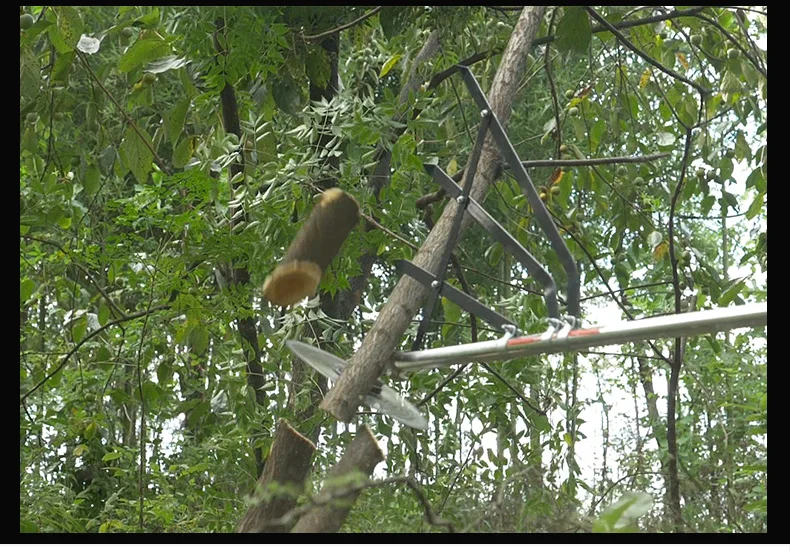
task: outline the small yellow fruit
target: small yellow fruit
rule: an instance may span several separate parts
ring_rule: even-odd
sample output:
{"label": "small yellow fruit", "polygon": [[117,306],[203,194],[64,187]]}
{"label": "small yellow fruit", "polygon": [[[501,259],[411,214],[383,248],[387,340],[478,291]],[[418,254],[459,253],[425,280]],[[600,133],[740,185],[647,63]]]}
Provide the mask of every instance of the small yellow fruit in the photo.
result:
{"label": "small yellow fruit", "polygon": [[564,144],[562,144],[559,149],[560,153],[567,153],[568,151],[568,146]]}
{"label": "small yellow fruit", "polygon": [[552,196],[558,196],[561,192],[561,188],[558,186],[552,186],[550,190]]}
{"label": "small yellow fruit", "polygon": [[565,91],[565,95],[566,99],[570,100],[571,99],[575,96],[575,92],[573,90],[569,89]]}
{"label": "small yellow fruit", "polygon": [[579,112],[579,109],[576,107],[571,107],[568,111],[568,115],[572,117],[578,116]]}

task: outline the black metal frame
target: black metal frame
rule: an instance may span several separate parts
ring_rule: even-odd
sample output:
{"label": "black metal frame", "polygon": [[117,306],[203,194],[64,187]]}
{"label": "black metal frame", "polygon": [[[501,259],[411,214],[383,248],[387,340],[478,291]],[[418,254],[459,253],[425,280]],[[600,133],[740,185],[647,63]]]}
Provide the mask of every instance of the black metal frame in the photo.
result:
{"label": "black metal frame", "polygon": [[481,122],[476,142],[465,170],[463,188],[459,187],[440,167],[430,164],[425,165],[426,170],[448,195],[459,203],[437,273],[433,275],[409,262],[403,260],[396,265],[398,269],[430,289],[429,297],[423,309],[422,318],[412,349],[416,350],[420,348],[439,295],[443,295],[465,310],[482,318],[497,328],[514,333],[516,329],[512,322],[479,302],[470,296],[444,282],[444,275],[460,231],[461,221],[467,212],[535,277],[542,286],[551,324],[557,326],[561,325],[556,282],[546,269],[478,203],[470,197],[471,187],[486,136],[489,129],[505,163],[509,166],[532,208],[541,228],[547,236],[565,271],[568,283],[567,296],[567,317],[570,327],[577,327],[580,320],[580,274],[576,263],[517,154],[504,129],[491,108],[479,84],[467,66],[458,65],[459,70],[470,93],[480,110]]}

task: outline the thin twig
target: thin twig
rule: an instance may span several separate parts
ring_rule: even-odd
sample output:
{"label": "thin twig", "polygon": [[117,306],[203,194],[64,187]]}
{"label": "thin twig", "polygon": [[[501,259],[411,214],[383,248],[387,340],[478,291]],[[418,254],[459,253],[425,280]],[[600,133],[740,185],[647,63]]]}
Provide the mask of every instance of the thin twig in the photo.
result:
{"label": "thin twig", "polygon": [[[662,158],[668,157],[670,153],[657,153],[644,156],[632,156],[612,157],[588,159],[556,160],[536,160],[522,161],[522,165],[526,168],[545,167],[560,167],[567,166],[571,167],[580,166],[590,166],[620,164],[637,164],[650,162]],[[504,164],[504,169],[509,169],[508,165]]]}
{"label": "thin twig", "polygon": [[[76,267],[82,271],[92,284],[96,287],[98,291],[107,302],[117,316],[123,317],[127,314],[121,309],[90,273],[87,268],[72,258],[72,262]],[[71,259],[71,255],[61,245],[53,241],[29,235],[20,235],[21,238],[25,238],[42,243],[50,245],[56,248]]]}
{"label": "thin twig", "polygon": [[508,381],[486,363],[480,363],[485,369],[501,382],[529,407],[534,411],[544,416],[548,416],[546,412],[537,407]]}
{"label": "thin twig", "polygon": [[124,322],[144,317],[155,312],[164,310],[169,308],[169,305],[162,305],[143,311],[135,313],[110,321],[98,329],[92,332],[86,336],[69,351],[60,363],[57,368],[47,375],[29,391],[20,398],[20,403],[26,399],[61,370],[63,369],[66,363],[74,353],[76,353],[81,346],[106,329]]}
{"label": "thin twig", "polygon": [[629,40],[616,28],[591,7],[588,6],[584,8],[594,19],[600,23],[616,36],[624,44],[633,52],[654,67],[678,80],[687,84],[704,96],[706,96],[711,92],[700,85],[684,77],[673,70],[666,67],[638,48]]}
{"label": "thin twig", "polygon": [[340,26],[334,29],[329,30],[316,35],[310,35],[302,37],[307,41],[314,41],[322,39],[347,29],[361,22],[374,15],[383,9],[383,6],[379,6],[367,13],[349,23]]}
{"label": "thin twig", "polygon": [[127,113],[115,98],[104,86],[92,69],[82,53],[75,50],[76,54],[95,82],[115,105],[146,147],[152,154],[158,165],[163,172],[170,175],[170,171],[158,154],[152,144],[146,138],[133,119]]}
{"label": "thin twig", "polygon": [[379,223],[372,217],[368,215],[363,213],[362,216],[369,224],[380,230],[386,234],[399,241],[407,245],[416,252],[420,248],[408,240],[398,235],[392,231],[388,229]]}

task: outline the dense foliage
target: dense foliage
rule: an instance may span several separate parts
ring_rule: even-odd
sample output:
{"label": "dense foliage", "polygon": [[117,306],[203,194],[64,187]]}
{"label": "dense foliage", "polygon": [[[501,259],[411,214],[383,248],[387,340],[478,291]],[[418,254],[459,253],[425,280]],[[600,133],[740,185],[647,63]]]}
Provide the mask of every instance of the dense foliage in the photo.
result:
{"label": "dense foliage", "polygon": [[[442,74],[464,59],[487,91],[520,10],[473,7],[52,7],[24,7],[20,19],[20,511],[22,531],[131,532],[232,531],[244,513],[279,419],[285,418],[317,442],[312,489],[350,441],[350,432],[315,408],[327,384],[293,361],[283,343],[289,337],[315,342],[348,359],[397,282],[394,262],[411,258],[445,204],[421,164],[436,161],[452,175],[463,168],[476,137],[477,111],[458,75]],[[616,312],[615,319],[762,301],[767,299],[767,8],[635,8],[547,8],[508,126],[509,136],[523,160],[559,160],[528,169],[582,269],[585,325]],[[457,529],[484,531],[648,531],[755,532],[767,530],[767,341],[765,328],[683,339],[680,360],[673,341],[627,344],[601,352],[536,357],[470,369],[441,388],[421,409],[430,416],[430,431],[415,432],[376,414],[361,414],[388,453],[376,476],[411,475],[425,497],[397,482],[372,486],[360,497],[344,528],[348,531],[428,531],[425,504]],[[285,311],[261,302],[260,285],[277,264],[320,191],[336,185],[357,197],[367,222],[352,233],[322,282],[320,297]],[[534,282],[489,236],[472,226],[455,249],[462,271],[448,270],[449,281],[505,312],[528,332],[544,330],[545,306]],[[510,173],[504,170],[485,207],[556,275],[564,274]],[[432,346],[497,336],[444,299],[428,338]],[[434,370],[391,384],[416,402],[430,394],[449,373]],[[620,158],[593,166],[580,160]],[[408,349],[418,325],[401,342]],[[439,46],[418,55],[431,40]]]}

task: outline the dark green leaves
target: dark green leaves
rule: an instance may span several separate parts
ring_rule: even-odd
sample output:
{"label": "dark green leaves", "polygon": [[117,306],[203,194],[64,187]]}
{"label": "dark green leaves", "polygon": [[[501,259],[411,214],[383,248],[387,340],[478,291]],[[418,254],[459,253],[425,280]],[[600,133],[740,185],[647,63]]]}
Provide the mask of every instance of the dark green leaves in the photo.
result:
{"label": "dark green leaves", "polygon": [[57,18],[56,25],[49,27],[49,34],[51,42],[59,53],[63,54],[74,50],[77,45],[84,30],[84,27],[80,15],[76,8],[69,6],[62,6],[54,8]]}
{"label": "dark green leaves", "polygon": [[302,100],[300,87],[290,75],[286,75],[273,84],[272,93],[277,106],[283,111],[290,114],[294,114],[299,111],[302,105]]}
{"label": "dark green leaves", "polygon": [[150,144],[150,136],[141,128],[142,137],[130,125],[126,130],[120,152],[122,158],[137,180],[141,185],[147,182],[148,175],[152,167],[153,155],[148,145]]}
{"label": "dark green leaves", "polygon": [[400,33],[404,27],[408,24],[409,20],[408,15],[410,7],[388,6],[383,8],[379,14],[379,19],[384,36],[388,39],[390,39]]}
{"label": "dark green leaves", "polygon": [[557,26],[556,33],[556,43],[557,47],[560,51],[581,54],[585,53],[592,37],[590,21],[587,13],[582,7],[569,7],[560,21]]}
{"label": "dark green leaves", "polygon": [[171,53],[171,49],[167,42],[157,35],[147,35],[147,38],[139,38],[120,59],[118,63],[118,69],[123,72],[129,72],[151,61],[167,56]]}

